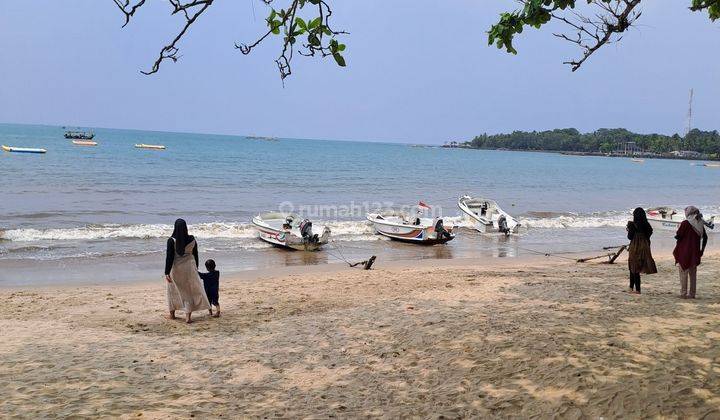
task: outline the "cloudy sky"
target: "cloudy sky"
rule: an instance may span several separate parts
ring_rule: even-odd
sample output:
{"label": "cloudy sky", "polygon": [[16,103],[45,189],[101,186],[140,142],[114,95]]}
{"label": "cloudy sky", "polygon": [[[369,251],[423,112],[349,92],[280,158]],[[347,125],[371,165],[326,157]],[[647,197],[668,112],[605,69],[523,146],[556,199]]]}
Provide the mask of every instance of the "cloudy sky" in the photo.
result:
{"label": "cloudy sky", "polygon": [[587,132],[602,127],[624,127],[641,132],[675,133],[684,130],[689,88],[695,88],[695,126],[705,129],[720,129],[720,22],[710,23],[706,16],[686,10],[690,0],[646,2],[640,24],[619,44],[602,49],[574,74],[561,62],[578,54],[575,48],[553,37],[550,31],[527,30],[515,43],[520,54],[512,56],[486,45],[486,32],[502,10],[518,7],[513,0],[400,0],[386,1],[372,0],[335,2],[336,26],[352,33],[346,39],[348,68],[340,69],[331,61],[296,60],[293,76],[282,87],[273,60],[281,48],[276,39],[266,43],[248,57],[233,49],[233,43],[250,41],[262,31],[267,8],[258,0],[218,1],[195,25],[181,47],[182,59],[176,64],[166,63],[156,76],[143,76],[138,71],[149,67],[164,42],[173,36],[181,21],[168,15],[169,7],[163,0],[153,0],[128,27],[121,29],[122,17],[111,0],[25,0],[0,2],[0,122],[25,123],[312,138],[435,143],[486,133],[571,127]]}

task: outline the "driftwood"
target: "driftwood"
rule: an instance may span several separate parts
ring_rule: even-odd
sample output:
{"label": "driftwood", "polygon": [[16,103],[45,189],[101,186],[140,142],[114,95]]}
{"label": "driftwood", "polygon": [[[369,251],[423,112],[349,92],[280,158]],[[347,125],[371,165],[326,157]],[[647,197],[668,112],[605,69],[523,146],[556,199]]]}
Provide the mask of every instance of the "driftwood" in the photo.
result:
{"label": "driftwood", "polygon": [[609,264],[613,264],[620,255],[627,249],[627,245],[623,245],[619,247],[604,247],[603,249],[609,250],[612,249],[617,248],[619,249],[615,252],[608,253],[597,256],[590,257],[577,259],[576,262],[581,263],[605,257],[609,258],[607,262]]}
{"label": "driftwood", "polygon": [[348,263],[350,267],[355,267],[359,265],[362,265],[363,270],[370,270],[376,258],[375,254],[367,260],[355,263]]}

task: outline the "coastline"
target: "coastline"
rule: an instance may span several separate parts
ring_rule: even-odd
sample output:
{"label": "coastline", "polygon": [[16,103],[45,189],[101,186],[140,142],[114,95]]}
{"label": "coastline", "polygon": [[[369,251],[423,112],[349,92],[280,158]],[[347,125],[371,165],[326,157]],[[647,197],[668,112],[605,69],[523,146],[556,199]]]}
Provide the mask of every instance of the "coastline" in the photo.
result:
{"label": "coastline", "polygon": [[594,263],[579,264],[544,257],[485,261],[437,260],[380,265],[370,272],[357,269],[267,272],[254,278],[233,276],[221,279],[222,318],[214,320],[201,313],[193,325],[164,319],[164,288],[160,281],[118,285],[0,289],[0,327],[4,332],[0,356],[0,413],[6,416],[139,416],[157,418],[185,416],[314,417],[396,417],[410,414],[423,417],[496,417],[517,416],[606,417],[641,416],[711,417],[720,414],[720,382],[715,364],[720,357],[717,308],[720,297],[720,254],[709,251],[699,270],[698,300],[689,301],[678,299],[677,270],[665,253],[657,253],[660,274],[643,277],[643,296],[627,294],[626,258],[613,265]]}
{"label": "coastline", "polygon": [[470,150],[493,151],[524,152],[557,154],[569,156],[586,156],[597,157],[620,158],[637,158],[648,159],[669,160],[702,161],[708,161],[713,162],[720,161],[720,157],[702,157],[680,156],[660,156],[649,154],[643,154],[643,153],[623,155],[624,154],[608,154],[600,152],[581,152],[557,150],[516,149],[500,148],[453,147],[448,147],[438,146],[445,149],[459,149]]}

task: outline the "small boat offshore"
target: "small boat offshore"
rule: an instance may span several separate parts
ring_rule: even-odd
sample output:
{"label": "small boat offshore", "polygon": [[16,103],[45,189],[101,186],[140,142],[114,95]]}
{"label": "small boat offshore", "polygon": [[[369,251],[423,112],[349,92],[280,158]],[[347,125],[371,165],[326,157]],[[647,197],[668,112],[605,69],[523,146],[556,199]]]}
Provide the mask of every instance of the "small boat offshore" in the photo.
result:
{"label": "small boat offshore", "polygon": [[66,139],[92,140],[94,138],[95,134],[91,132],[77,131],[66,131],[64,135]]}
{"label": "small boat offshore", "polygon": [[43,154],[47,152],[47,150],[42,148],[28,148],[14,147],[3,145],[1,147],[3,151],[8,152],[20,153]]}
{"label": "small boat offshore", "polygon": [[96,146],[99,144],[95,141],[91,140],[74,140],[71,142],[75,145],[82,146]]}
{"label": "small boat offshore", "polygon": [[144,144],[135,144],[135,148],[143,149],[158,150],[165,150],[167,146],[162,145]]}

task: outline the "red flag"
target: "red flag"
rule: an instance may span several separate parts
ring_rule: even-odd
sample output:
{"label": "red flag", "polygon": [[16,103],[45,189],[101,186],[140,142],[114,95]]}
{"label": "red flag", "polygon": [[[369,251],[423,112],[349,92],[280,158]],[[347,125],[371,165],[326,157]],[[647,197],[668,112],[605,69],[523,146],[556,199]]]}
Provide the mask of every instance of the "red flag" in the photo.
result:
{"label": "red flag", "polygon": [[430,209],[431,207],[426,204],[422,201],[419,201],[418,206],[418,207]]}

